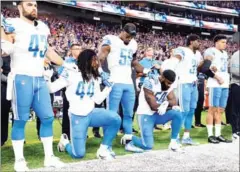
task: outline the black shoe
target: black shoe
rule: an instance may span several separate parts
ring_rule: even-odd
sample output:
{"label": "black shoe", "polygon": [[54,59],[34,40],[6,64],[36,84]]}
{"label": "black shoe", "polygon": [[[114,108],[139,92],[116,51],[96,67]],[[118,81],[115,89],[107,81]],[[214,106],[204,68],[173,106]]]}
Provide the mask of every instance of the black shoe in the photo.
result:
{"label": "black shoe", "polygon": [[195,128],[192,124],[191,128]]}
{"label": "black shoe", "polygon": [[225,125],[228,125],[223,122],[221,122],[221,125],[227,126]]}
{"label": "black shoe", "polygon": [[163,130],[157,126],[153,127],[157,130]]}
{"label": "black shoe", "polygon": [[208,143],[211,143],[216,144],[220,143],[219,140],[217,140],[215,136],[211,136],[209,137],[208,138]]}
{"label": "black shoe", "polygon": [[206,126],[202,124],[195,124],[195,127],[198,127],[205,128]]}
{"label": "black shoe", "polygon": [[223,136],[219,136],[215,138],[220,142],[229,143],[233,142],[231,141],[233,140],[229,140],[223,137]]}
{"label": "black shoe", "polygon": [[99,132],[95,132],[94,135],[94,137],[99,138],[101,138],[102,137]]}
{"label": "black shoe", "polygon": [[132,127],[132,132],[136,134],[139,132],[133,128]]}

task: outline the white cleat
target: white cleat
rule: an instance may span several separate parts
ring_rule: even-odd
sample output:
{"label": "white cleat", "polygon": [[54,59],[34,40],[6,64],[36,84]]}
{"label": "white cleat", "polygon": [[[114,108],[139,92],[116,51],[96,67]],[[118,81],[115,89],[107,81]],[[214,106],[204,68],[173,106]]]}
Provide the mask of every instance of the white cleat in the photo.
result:
{"label": "white cleat", "polygon": [[238,142],[239,140],[239,135],[235,133],[232,135],[232,138],[233,142]]}
{"label": "white cleat", "polygon": [[60,152],[64,152],[65,151],[65,147],[69,142],[68,136],[66,134],[62,134],[59,142],[57,146],[57,150]]}
{"label": "white cleat", "polygon": [[132,139],[132,135],[128,135],[126,134],[121,138],[120,143],[122,145],[126,145],[128,141],[131,141]]}
{"label": "white cleat", "polygon": [[125,150],[128,151],[136,153],[143,153],[144,152],[143,149],[139,148],[134,145],[132,141],[130,142],[129,143],[125,145]]}
{"label": "white cleat", "polygon": [[178,152],[181,151],[181,144],[180,144],[176,142],[171,142],[168,147],[168,149],[174,151],[174,152]]}
{"label": "white cleat", "polygon": [[108,149],[111,155],[115,158],[116,154],[115,153],[112,149],[112,147],[108,147]]}
{"label": "white cleat", "polygon": [[50,167],[61,168],[65,166],[65,162],[64,164],[62,161],[61,162],[59,158],[53,155],[49,158],[45,158],[44,162],[44,166],[46,167]]}
{"label": "white cleat", "polygon": [[16,161],[15,160],[14,169],[16,172],[22,172],[29,171],[29,167],[28,169],[27,164],[24,158],[22,158]]}
{"label": "white cleat", "polygon": [[[99,148],[97,152],[97,155],[96,155],[98,159],[106,160],[110,161],[108,160],[114,160],[115,158],[110,151],[109,148],[103,149],[105,148]],[[112,152],[115,154],[113,151]]]}

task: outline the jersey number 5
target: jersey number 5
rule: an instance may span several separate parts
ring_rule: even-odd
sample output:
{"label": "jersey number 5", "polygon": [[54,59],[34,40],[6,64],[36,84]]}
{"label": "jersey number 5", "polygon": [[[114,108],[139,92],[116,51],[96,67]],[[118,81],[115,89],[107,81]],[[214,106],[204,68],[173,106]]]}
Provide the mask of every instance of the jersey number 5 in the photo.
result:
{"label": "jersey number 5", "polygon": [[33,57],[38,57],[38,54],[40,58],[44,58],[47,50],[47,37],[45,35],[41,35],[33,34],[35,35],[31,35],[31,38],[28,50],[29,52],[33,52]]}
{"label": "jersey number 5", "polygon": [[76,95],[80,96],[80,97],[82,100],[85,95],[86,94],[87,94],[90,98],[91,97],[94,95],[94,82],[91,82],[88,87],[87,93],[86,93],[85,92],[85,85],[87,85],[82,81],[78,83],[78,86],[76,91]]}

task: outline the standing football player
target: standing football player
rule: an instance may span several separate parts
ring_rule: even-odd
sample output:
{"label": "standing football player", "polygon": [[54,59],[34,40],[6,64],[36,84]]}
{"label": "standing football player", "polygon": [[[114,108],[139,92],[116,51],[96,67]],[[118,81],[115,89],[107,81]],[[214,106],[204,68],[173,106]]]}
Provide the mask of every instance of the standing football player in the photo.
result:
{"label": "standing football player", "polygon": [[[215,46],[207,49],[204,54],[204,63],[202,67],[202,71],[209,77],[207,81],[207,87],[209,90],[209,106],[207,117],[208,142],[216,144],[220,142],[228,143],[232,141],[228,140],[221,135],[221,117],[226,107],[229,91],[230,76],[228,70],[228,55],[226,51],[227,40],[226,36],[222,35],[216,35],[214,38],[214,42]],[[215,125],[215,137],[213,134],[213,121]]]}
{"label": "standing football player", "polygon": [[[133,82],[131,76],[133,66],[136,70],[136,72],[143,73],[146,75],[149,75],[154,78],[155,75],[150,74],[150,69],[144,68],[140,65],[136,57],[136,52],[138,47],[137,42],[133,39],[136,35],[136,26],[131,23],[127,23],[123,28],[121,32],[118,36],[112,35],[106,35],[103,39],[100,49],[99,58],[102,65],[107,57],[108,66],[110,71],[110,76],[109,80],[115,83],[109,96],[107,100],[108,109],[117,112],[119,107],[119,103],[121,102],[123,110],[123,125],[124,135],[121,140],[121,144],[125,144],[125,148],[127,151],[138,152],[142,152],[142,150],[134,146],[131,141],[132,139],[132,121],[133,111],[135,99],[135,92]],[[99,69],[100,74],[104,83],[108,78],[107,74],[100,68]]]}
{"label": "standing football player", "polygon": [[14,114],[14,122],[11,135],[13,148],[15,157],[14,170],[17,171],[25,171],[29,170],[23,154],[23,148],[25,136],[25,125],[29,118],[30,108],[32,107],[40,119],[41,120],[40,135],[44,150],[45,155],[44,166],[63,167],[64,163],[54,156],[52,147],[53,139],[53,130],[52,126],[53,120],[53,112],[50,99],[49,91],[43,77],[44,65],[44,58],[47,57],[53,62],[58,65],[65,65],[62,59],[55,52],[51,47],[48,47],[47,38],[49,36],[50,32],[49,28],[42,22],[38,20],[38,10],[36,1],[17,1],[20,18],[13,18],[6,20],[6,23],[12,27],[11,36],[7,34],[11,31],[5,30],[5,26],[1,25],[1,32],[3,35],[1,38],[1,42],[2,54],[10,54],[11,60],[11,71],[8,77],[7,99],[12,101],[12,107]]}

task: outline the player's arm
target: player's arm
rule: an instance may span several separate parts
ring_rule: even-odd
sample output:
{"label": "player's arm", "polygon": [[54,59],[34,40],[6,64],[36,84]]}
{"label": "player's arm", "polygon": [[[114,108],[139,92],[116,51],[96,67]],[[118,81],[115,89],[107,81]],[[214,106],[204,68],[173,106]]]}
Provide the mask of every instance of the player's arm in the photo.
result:
{"label": "player's arm", "polygon": [[58,55],[52,47],[48,47],[48,49],[46,53],[46,57],[52,62],[59,66],[62,66],[64,64],[64,60]]}
{"label": "player's arm", "polygon": [[99,59],[101,66],[103,64],[107,57],[110,52],[111,48],[109,45],[102,45],[100,48],[100,50],[98,54],[98,59]]}
{"label": "player's arm", "polygon": [[156,98],[154,95],[154,93],[150,90],[144,87],[143,86],[144,95],[146,100],[152,111],[158,111],[158,109],[160,105],[160,104],[157,103]]}
{"label": "player's arm", "polygon": [[69,84],[69,82],[65,79],[62,77],[60,77],[60,78],[56,80],[53,82],[52,83],[49,79],[47,82],[47,83],[50,93],[54,93],[68,86]]}
{"label": "player's arm", "polygon": [[[148,72],[146,73],[146,71],[144,71],[144,67],[141,65],[137,59],[137,56],[136,55],[138,54],[134,53],[133,56],[132,64],[131,64],[135,69],[137,73],[139,73],[147,74]],[[147,70],[149,71],[149,69]]]}
{"label": "player's arm", "polygon": [[99,105],[100,104],[107,98],[112,89],[113,84],[109,87],[106,86],[101,92],[100,85],[101,84],[97,81],[95,81],[99,83],[95,84],[97,85],[94,89],[94,95],[93,99],[95,103]]}
{"label": "player's arm", "polygon": [[169,103],[169,106],[174,107],[172,106],[177,106],[177,100],[173,91],[172,91],[168,94],[167,98]]}

